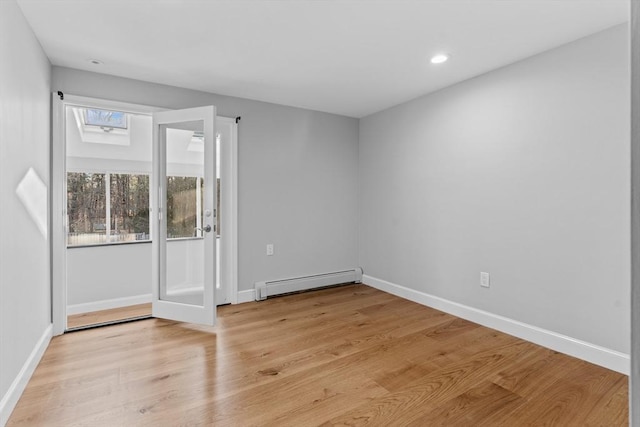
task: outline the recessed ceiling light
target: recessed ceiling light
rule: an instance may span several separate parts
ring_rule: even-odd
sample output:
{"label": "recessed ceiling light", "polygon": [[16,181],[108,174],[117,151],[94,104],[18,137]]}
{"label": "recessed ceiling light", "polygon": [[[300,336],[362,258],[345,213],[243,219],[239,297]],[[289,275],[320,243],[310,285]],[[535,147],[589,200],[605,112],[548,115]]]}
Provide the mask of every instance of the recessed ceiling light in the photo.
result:
{"label": "recessed ceiling light", "polygon": [[448,55],[444,54],[437,54],[432,57],[430,61],[433,64],[438,64],[446,62],[449,58]]}
{"label": "recessed ceiling light", "polygon": [[97,59],[88,59],[90,60],[86,60],[90,63],[94,65],[103,65],[103,62]]}

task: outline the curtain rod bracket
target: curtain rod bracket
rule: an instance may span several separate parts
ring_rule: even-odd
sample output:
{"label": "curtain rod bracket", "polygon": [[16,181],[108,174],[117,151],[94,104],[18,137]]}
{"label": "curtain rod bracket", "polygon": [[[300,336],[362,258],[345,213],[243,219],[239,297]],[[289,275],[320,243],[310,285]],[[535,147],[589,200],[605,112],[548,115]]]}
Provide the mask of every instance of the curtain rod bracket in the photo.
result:
{"label": "curtain rod bracket", "polygon": [[237,116],[235,119],[235,123],[238,124],[241,119],[241,116]]}
{"label": "curtain rod bracket", "polygon": [[62,91],[57,91],[57,94],[60,98],[60,100],[64,100],[64,95]]}

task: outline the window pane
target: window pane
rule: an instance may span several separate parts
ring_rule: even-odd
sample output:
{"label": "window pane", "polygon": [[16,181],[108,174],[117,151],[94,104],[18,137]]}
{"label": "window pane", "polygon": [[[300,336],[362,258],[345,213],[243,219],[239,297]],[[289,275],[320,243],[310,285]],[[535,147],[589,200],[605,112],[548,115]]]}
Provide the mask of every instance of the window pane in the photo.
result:
{"label": "window pane", "polygon": [[197,219],[197,177],[187,177],[169,176],[167,179],[167,238],[199,237]]}
{"label": "window pane", "polygon": [[87,125],[113,128],[126,129],[127,125],[126,114],[123,112],[112,111],[97,109],[85,109],[85,124]]}
{"label": "window pane", "polygon": [[105,174],[87,173],[67,173],[67,199],[68,235],[67,242],[68,246],[106,243],[106,237]]}
{"label": "window pane", "polygon": [[111,174],[110,201],[111,242],[138,241],[149,240],[149,175],[120,174]]}

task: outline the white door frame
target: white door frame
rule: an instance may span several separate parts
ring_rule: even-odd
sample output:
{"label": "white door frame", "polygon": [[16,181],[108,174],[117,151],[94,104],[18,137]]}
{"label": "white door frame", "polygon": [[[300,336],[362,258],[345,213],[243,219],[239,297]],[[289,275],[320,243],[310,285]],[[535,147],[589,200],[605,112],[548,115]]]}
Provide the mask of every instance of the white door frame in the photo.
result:
{"label": "white door frame", "polygon": [[220,248],[222,253],[230,254],[221,262],[220,269],[221,281],[228,280],[232,286],[227,286],[226,296],[218,296],[217,305],[228,303],[237,304],[237,284],[238,261],[237,236],[237,188],[238,180],[237,171],[238,152],[237,133],[238,126],[236,119],[224,117],[216,117],[216,132],[221,133],[228,133],[229,140],[227,144],[222,143],[220,156],[221,172],[221,213],[221,243]]}
{"label": "white door frame", "polygon": [[[65,109],[67,105],[102,107],[102,108],[148,115],[156,111],[164,111],[164,108],[64,94],[64,99],[60,99],[58,93],[52,92],[52,129],[50,215],[51,244],[52,321],[54,335],[61,335],[67,330],[67,280],[66,233],[67,229],[66,218],[66,168]],[[230,161],[231,191],[228,209],[230,210],[225,216],[231,224],[225,226],[229,231],[230,246],[228,250],[229,275],[231,303],[237,303],[238,274],[237,265],[237,188],[238,155],[237,144],[237,126],[234,119],[217,117],[216,121],[220,120],[224,123],[233,119],[231,149],[227,160]]]}

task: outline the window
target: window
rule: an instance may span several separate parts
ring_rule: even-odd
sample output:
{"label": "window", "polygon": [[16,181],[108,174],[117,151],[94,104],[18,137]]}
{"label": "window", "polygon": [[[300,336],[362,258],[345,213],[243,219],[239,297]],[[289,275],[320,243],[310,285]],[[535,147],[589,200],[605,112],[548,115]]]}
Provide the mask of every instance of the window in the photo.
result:
{"label": "window", "polygon": [[127,115],[123,112],[86,108],[88,109],[84,109],[84,120],[86,125],[100,127],[104,130],[116,128],[119,129],[127,129]]}
{"label": "window", "polygon": [[67,246],[79,246],[110,243],[149,240],[149,176],[145,174],[124,174],[69,172],[67,176],[67,211],[68,225]]}
{"label": "window", "polygon": [[124,146],[131,146],[131,141],[130,126],[136,127],[136,123],[140,124],[141,121],[145,121],[144,116],[130,114],[122,112],[88,108],[76,107],[67,107],[72,113],[76,123],[79,139],[76,138],[75,131],[70,129],[70,134],[67,138],[68,152],[70,157],[75,157],[75,153],[79,148],[78,142]]}
{"label": "window", "polygon": [[67,246],[106,243],[106,231],[105,174],[91,173],[67,173],[67,205],[68,227]]}
{"label": "window", "polygon": [[[67,214],[68,222],[67,247],[150,240],[149,223],[149,175],[142,174],[89,173],[83,172],[68,172],[67,177]],[[204,182],[202,177],[168,176],[167,181],[167,239],[202,237],[203,198]]]}
{"label": "window", "polygon": [[111,174],[110,210],[111,232],[111,241],[149,240],[149,175],[118,174]]}
{"label": "window", "polygon": [[167,238],[202,237],[202,221],[203,179],[200,177],[167,176]]}

